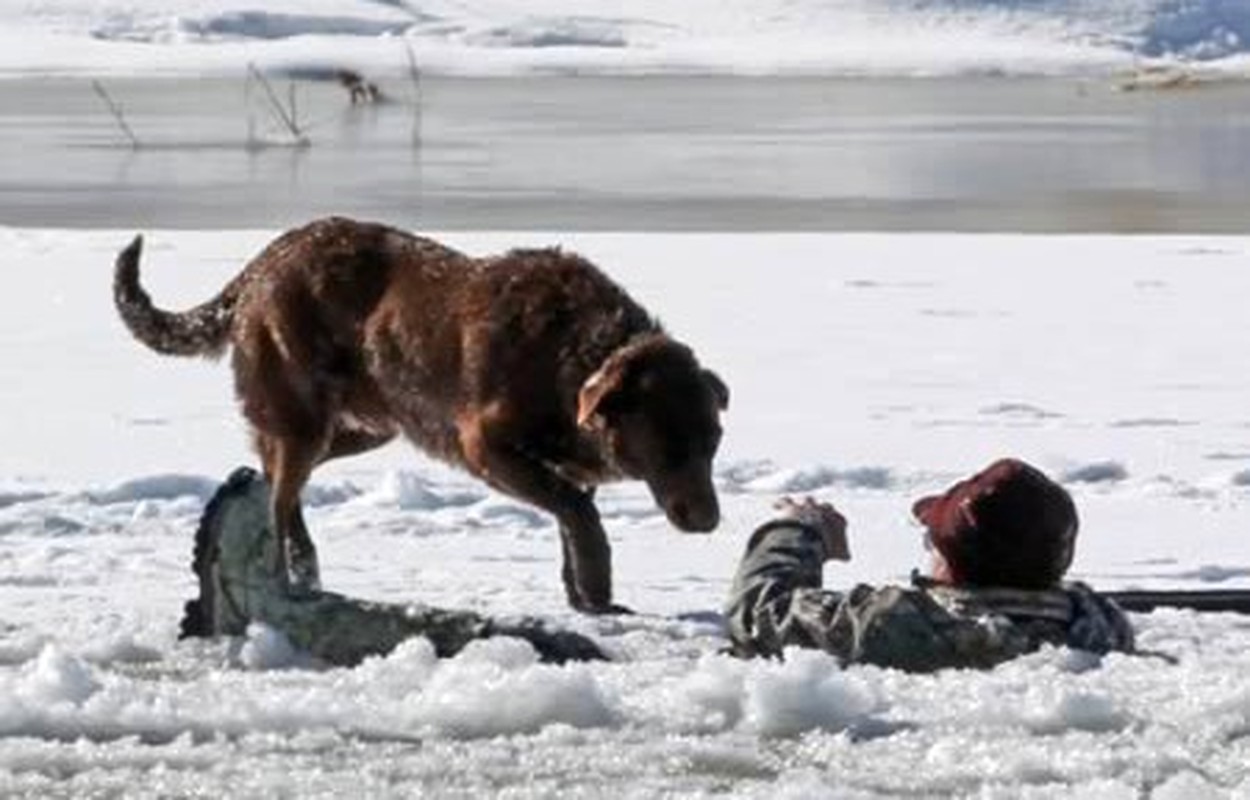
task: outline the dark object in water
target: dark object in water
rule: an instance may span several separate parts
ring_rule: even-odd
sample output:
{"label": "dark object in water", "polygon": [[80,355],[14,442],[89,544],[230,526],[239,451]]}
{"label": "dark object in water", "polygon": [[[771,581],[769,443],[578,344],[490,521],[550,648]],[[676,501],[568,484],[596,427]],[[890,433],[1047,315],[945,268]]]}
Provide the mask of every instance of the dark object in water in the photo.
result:
{"label": "dark object in water", "polygon": [[1204,612],[1227,612],[1243,614],[1250,614],[1250,590],[1163,590],[1159,591],[1128,590],[1122,591],[1101,592],[1104,596],[1115,601],[1124,611],[1137,612],[1148,612],[1160,608],[1184,608]]}
{"label": "dark object in water", "polygon": [[439,657],[453,656],[472,641],[501,635],[528,640],[542,662],[562,664],[571,661],[606,660],[606,656],[593,640],[575,632],[552,627],[544,620],[532,617],[493,619],[468,610],[446,609],[420,604],[390,604],[365,601],[330,592],[315,591],[290,596],[282,584],[276,557],[276,544],[268,523],[269,487],[257,471],[244,467],[235,470],[207,503],[197,530],[192,568],[198,580],[199,595],[185,604],[180,638],[244,635],[252,622],[264,622],[283,633],[293,644],[331,665],[353,667],[368,657],[386,655],[405,640],[419,636],[428,639]]}
{"label": "dark object in water", "polygon": [[377,103],[382,101],[383,95],[376,84],[367,80],[357,72],[347,69],[339,69],[335,75],[336,79],[349,93],[351,105],[370,103]]}

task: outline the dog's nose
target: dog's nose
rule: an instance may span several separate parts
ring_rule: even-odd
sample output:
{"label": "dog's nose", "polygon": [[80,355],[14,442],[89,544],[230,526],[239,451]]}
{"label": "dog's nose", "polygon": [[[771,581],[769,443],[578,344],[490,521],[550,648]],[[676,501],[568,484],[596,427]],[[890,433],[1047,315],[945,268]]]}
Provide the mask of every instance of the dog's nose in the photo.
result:
{"label": "dog's nose", "polygon": [[715,504],[694,506],[683,500],[679,500],[672,503],[669,509],[670,520],[683,531],[703,533],[713,531],[719,522],[719,511]]}

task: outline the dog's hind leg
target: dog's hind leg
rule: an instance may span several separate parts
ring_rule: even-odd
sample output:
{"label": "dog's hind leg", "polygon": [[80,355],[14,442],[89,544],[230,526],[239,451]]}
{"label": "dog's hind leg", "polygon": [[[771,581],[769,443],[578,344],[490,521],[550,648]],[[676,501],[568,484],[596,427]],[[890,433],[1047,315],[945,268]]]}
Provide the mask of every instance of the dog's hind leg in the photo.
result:
{"label": "dog's hind leg", "polygon": [[271,486],[271,502],[270,515],[275,535],[280,544],[279,551],[285,563],[288,586],[294,590],[318,590],[320,581],[317,555],[302,514],[300,493],[310,476],[324,446],[321,442],[289,437],[281,438],[258,434],[258,448],[264,462],[266,476]]}

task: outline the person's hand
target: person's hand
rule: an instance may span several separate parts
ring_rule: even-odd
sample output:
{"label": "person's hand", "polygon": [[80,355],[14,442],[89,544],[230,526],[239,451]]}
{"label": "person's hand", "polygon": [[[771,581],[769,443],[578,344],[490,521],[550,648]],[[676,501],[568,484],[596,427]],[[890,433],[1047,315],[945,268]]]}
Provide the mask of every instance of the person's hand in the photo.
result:
{"label": "person's hand", "polygon": [[851,557],[847,535],[847,519],[830,503],[816,502],[812,497],[805,497],[800,503],[789,497],[784,497],[774,506],[787,518],[792,519],[816,531],[823,540],[826,560],[849,561]]}

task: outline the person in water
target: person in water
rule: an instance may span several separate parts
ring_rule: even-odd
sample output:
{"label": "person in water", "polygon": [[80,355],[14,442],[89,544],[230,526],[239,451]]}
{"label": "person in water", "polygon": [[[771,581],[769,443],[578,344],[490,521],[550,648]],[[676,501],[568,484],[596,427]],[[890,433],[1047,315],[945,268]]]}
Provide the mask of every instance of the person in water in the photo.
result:
{"label": "person in water", "polygon": [[1121,609],[1082,583],[1063,580],[1073,558],[1078,528],[1076,508],[1068,492],[1034,467],[1015,459],[1001,459],[940,495],[922,498],[912,506],[933,559],[928,576],[913,573],[911,586],[855,586],[844,592],[821,587],[824,561],[850,559],[846,519],[830,504],[784,500],[781,516],[754,530],[734,580],[726,610],[733,652],[743,656],[780,656],[787,646],[825,649],[844,663],[862,663],[925,672],[951,667],[987,668],[1048,644],[1100,653],[1134,651],[1134,632]]}

